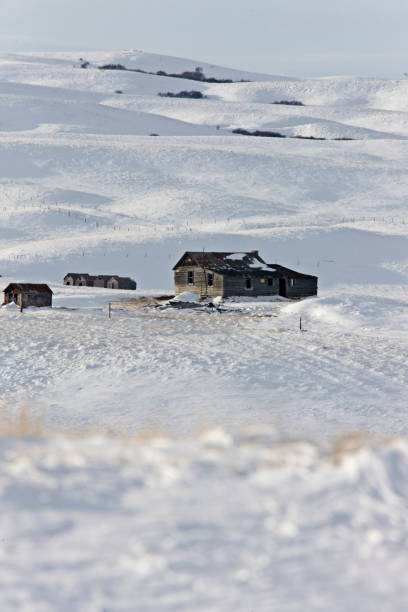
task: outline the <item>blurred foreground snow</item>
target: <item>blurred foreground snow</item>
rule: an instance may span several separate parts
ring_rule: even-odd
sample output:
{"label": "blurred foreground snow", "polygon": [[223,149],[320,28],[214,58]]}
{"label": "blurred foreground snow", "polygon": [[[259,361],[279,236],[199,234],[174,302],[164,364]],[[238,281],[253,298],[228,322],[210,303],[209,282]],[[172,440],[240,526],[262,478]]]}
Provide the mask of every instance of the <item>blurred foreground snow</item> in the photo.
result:
{"label": "blurred foreground snow", "polygon": [[8,612],[137,611],[157,610],[218,612],[255,610],[259,612],[312,610],[406,612],[408,589],[405,573],[408,538],[408,445],[404,439],[371,440],[356,436],[342,437],[325,451],[308,441],[283,440],[273,428],[251,426],[234,436],[219,427],[186,437],[147,434],[134,438],[85,437],[1,438],[0,443],[1,514],[0,609]]}

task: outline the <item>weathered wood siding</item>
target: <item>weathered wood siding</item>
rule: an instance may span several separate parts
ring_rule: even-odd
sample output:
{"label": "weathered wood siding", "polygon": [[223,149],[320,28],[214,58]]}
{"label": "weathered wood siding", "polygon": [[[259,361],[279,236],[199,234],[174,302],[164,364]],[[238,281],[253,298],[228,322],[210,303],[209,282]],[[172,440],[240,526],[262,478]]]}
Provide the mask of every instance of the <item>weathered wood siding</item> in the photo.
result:
{"label": "weathered wood siding", "polygon": [[20,307],[22,302],[23,309],[30,306],[41,307],[48,307],[52,305],[52,294],[42,292],[30,291],[26,292],[16,291],[5,293],[4,299],[4,303],[6,304],[14,301]]}
{"label": "weathered wood siding", "polygon": [[52,305],[52,294],[41,292],[30,291],[30,292],[22,292],[23,308],[31,306],[40,307],[47,307]]}
{"label": "weathered wood siding", "polygon": [[89,278],[84,276],[80,276],[80,277],[75,279],[75,283],[74,281],[75,286],[93,286],[93,280],[89,279]]}
{"label": "weathered wood siding", "polygon": [[[248,274],[238,275],[224,275],[224,297],[235,296],[246,296],[251,297],[277,295],[279,294],[279,279],[267,275],[260,277],[252,276],[249,272]],[[251,281],[251,288],[247,288],[247,281],[248,277]],[[272,278],[272,285],[268,284],[268,278]]]}
{"label": "weathered wood siding", "polygon": [[103,278],[98,278],[97,276],[93,282],[93,286],[96,287],[102,288],[106,288],[107,284],[107,280]]}
{"label": "weathered wood siding", "polygon": [[118,279],[112,277],[112,278],[107,281],[107,288],[115,289],[119,289],[119,283]]}
{"label": "weathered wood siding", "polygon": [[12,302],[16,303],[19,307],[21,304],[21,292],[7,291],[9,292],[4,292],[4,299],[3,304],[8,304]]}
{"label": "weathered wood siding", "polygon": [[121,277],[117,278],[113,278],[109,281],[108,282],[108,287],[115,288],[113,289],[135,290],[137,285],[136,286],[136,282],[131,279]]}
{"label": "weathered wood siding", "polygon": [[286,297],[291,298],[299,298],[317,295],[317,279],[313,278],[293,278],[293,285],[290,279],[286,279]]}
{"label": "weathered wood siding", "polygon": [[[197,266],[184,266],[174,270],[175,295],[188,291],[203,296],[215,297],[220,296],[224,297],[241,296],[255,297],[281,295],[290,298],[299,298],[317,295],[317,278],[288,278],[266,273],[261,276],[249,273],[237,274],[218,274],[209,270],[204,270]],[[194,283],[188,283],[189,271],[194,273]],[[213,286],[208,286],[208,274],[213,274]],[[251,280],[251,287],[247,288],[247,279]],[[270,279],[273,284],[268,284]]]}
{"label": "weathered wood siding", "polygon": [[[174,271],[175,293],[177,295],[186,291],[194,293],[201,296],[215,297],[223,295],[223,276],[208,270],[204,271],[201,267],[195,266],[178,268]],[[188,272],[190,271],[194,272],[194,283],[192,284],[188,282]],[[208,287],[208,275],[213,274],[213,285]]]}

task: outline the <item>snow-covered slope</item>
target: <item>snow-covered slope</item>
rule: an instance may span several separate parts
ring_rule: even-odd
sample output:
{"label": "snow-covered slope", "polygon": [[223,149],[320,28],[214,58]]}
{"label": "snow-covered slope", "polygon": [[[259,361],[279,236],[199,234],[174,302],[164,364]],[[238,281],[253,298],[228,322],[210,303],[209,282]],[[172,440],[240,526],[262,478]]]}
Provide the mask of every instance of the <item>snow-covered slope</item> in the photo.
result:
{"label": "snow-covered slope", "polygon": [[75,54],[71,52],[20,54],[2,54],[3,63],[10,65],[11,70],[16,61],[20,66],[20,70],[35,73],[42,70],[41,66],[47,67],[50,74],[55,71],[60,73],[60,77],[63,78],[62,73],[73,66],[78,67],[85,62],[89,63],[91,69],[110,64],[120,64],[130,70],[141,70],[147,73],[156,73],[163,70],[169,74],[177,74],[187,71],[194,72],[198,66],[207,78],[226,79],[237,81],[255,81],[259,82],[272,80],[281,81],[294,81],[298,79],[282,76],[274,76],[228,68],[211,64],[197,60],[150,53],[140,50],[129,50],[119,52],[87,52]]}
{"label": "snow-covered slope", "polygon": [[[2,55],[0,67],[0,289],[13,280],[49,282],[54,292],[54,308],[20,312],[12,307],[1,307],[2,355],[0,359],[1,455],[3,562],[0,572],[0,609],[6,611],[137,610],[258,610],[403,611],[408,597],[402,571],[406,561],[408,342],[408,259],[407,178],[408,132],[407,81],[343,78],[300,79],[247,73],[187,60],[133,51],[120,53]],[[222,311],[160,309],[130,298],[172,293],[172,267],[186,249],[236,251],[258,249],[264,259],[319,276],[319,297],[298,302],[240,300],[223,304]],[[138,280],[137,292],[61,286],[67,271],[128,275]],[[240,82],[213,83],[121,70],[98,70],[107,63],[150,72],[180,73],[201,67],[206,76]],[[336,436],[352,429],[395,438],[373,445],[349,437],[352,454],[338,451]],[[33,415],[45,440],[10,440]],[[287,138],[263,138],[233,134],[234,129],[277,131]],[[203,99],[159,97],[159,92],[201,91]],[[272,104],[284,100],[302,102],[303,106]],[[99,437],[77,437],[95,431]]]}
{"label": "snow-covered slope", "polygon": [[278,100],[298,100],[307,105],[350,107],[366,107],[384,110],[407,111],[408,107],[407,97],[408,87],[408,80],[399,80],[347,77],[332,77],[283,81],[271,78],[266,82],[252,82],[228,84],[223,84],[219,94],[223,99],[231,101],[243,101],[263,103],[268,103]]}
{"label": "snow-covered slope", "polygon": [[[81,69],[76,55],[5,56],[0,64],[0,126],[1,132],[0,169],[2,188],[0,261],[3,274],[37,275],[36,261],[40,261],[39,275],[46,280],[57,280],[72,265],[97,272],[107,256],[127,274],[135,274],[145,287],[171,285],[170,265],[185,247],[222,248],[226,243],[236,250],[259,244],[266,258],[281,257],[291,266],[299,259],[306,261],[309,272],[317,260],[334,259],[327,249],[311,255],[309,244],[298,253],[298,242],[321,231],[333,233],[332,245],[342,244],[344,228],[362,231],[366,237],[382,234],[406,235],[405,212],[406,187],[405,170],[407,119],[405,112],[386,110],[393,107],[402,108],[406,84],[365,79],[327,79],[276,81],[224,84],[212,84],[132,72],[99,70],[95,67],[109,61],[165,71],[191,69],[191,62],[135,53],[93,55],[91,68]],[[267,129],[290,135],[357,139],[345,142],[250,138],[231,134],[232,128]],[[201,101],[157,97],[157,92],[199,89],[210,97]],[[307,106],[265,104],[282,98],[301,99]],[[256,77],[217,68],[216,77]],[[345,278],[336,252],[336,265],[331,267],[330,277]],[[372,256],[372,249],[360,254],[368,266]],[[145,260],[150,257],[157,264],[152,274]]]}

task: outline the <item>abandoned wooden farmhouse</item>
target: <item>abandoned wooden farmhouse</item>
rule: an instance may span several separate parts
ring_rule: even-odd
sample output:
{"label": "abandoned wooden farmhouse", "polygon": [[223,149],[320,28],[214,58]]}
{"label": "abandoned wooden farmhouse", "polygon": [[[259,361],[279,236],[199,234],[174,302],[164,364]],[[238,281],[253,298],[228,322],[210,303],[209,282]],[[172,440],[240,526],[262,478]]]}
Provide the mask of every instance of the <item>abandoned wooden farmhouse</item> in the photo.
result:
{"label": "abandoned wooden farmhouse", "polygon": [[52,307],[52,297],[53,293],[49,286],[45,284],[19,283],[10,283],[4,290],[4,305],[13,302],[18,305],[22,309],[32,306],[39,307]]}
{"label": "abandoned wooden farmhouse", "polygon": [[107,288],[114,289],[118,289],[135,290],[137,285],[135,281],[128,277],[122,277],[115,275],[90,275],[87,273],[68,273],[63,280],[64,285]]}
{"label": "abandoned wooden farmhouse", "polygon": [[317,295],[318,277],[300,273],[277,264],[266,264],[257,251],[249,252],[186,252],[174,267],[175,295],[188,291],[204,297],[252,296],[252,297],[278,295],[289,298],[299,298]]}

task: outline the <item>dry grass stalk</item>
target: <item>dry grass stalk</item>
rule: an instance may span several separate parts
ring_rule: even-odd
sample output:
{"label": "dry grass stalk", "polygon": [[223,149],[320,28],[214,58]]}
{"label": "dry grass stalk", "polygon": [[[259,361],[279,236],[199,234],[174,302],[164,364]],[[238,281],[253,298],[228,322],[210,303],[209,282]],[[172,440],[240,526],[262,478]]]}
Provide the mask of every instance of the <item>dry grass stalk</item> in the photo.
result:
{"label": "dry grass stalk", "polygon": [[19,405],[12,401],[7,397],[3,397],[0,401],[0,436],[5,437],[14,437],[18,438],[31,437],[43,437],[45,433],[45,420],[44,413],[36,414],[29,408],[28,400],[23,400]]}

